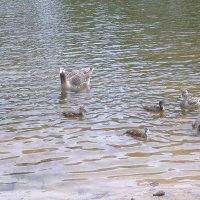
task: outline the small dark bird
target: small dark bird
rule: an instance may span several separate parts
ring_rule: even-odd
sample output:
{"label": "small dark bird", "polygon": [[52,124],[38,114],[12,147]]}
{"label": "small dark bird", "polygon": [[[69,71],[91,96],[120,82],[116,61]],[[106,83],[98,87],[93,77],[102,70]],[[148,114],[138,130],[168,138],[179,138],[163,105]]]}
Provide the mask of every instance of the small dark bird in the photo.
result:
{"label": "small dark bird", "polygon": [[77,111],[75,111],[67,110],[62,112],[63,116],[67,117],[67,118],[82,117],[84,116],[84,113],[88,113],[87,112],[84,107],[81,106]]}
{"label": "small dark bird", "polygon": [[155,105],[143,106],[143,107],[146,111],[153,112],[160,112],[160,113],[165,111],[164,106],[164,101],[159,101],[159,105]]}
{"label": "small dark bird", "polygon": [[149,129],[147,128],[143,129],[145,130],[140,130],[134,129],[128,130],[127,129],[126,134],[130,134],[131,136],[136,137],[147,138],[148,136]]}

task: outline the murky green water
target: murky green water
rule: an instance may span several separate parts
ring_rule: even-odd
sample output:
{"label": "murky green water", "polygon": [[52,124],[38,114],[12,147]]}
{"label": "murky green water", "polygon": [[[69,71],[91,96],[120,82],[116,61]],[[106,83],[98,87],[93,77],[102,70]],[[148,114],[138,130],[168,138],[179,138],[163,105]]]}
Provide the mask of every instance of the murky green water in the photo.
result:
{"label": "murky green water", "polygon": [[[151,189],[153,181],[162,186],[185,187],[200,188],[200,136],[191,130],[191,123],[200,116],[199,110],[183,113],[179,107],[181,90],[185,88],[189,90],[193,96],[200,96],[200,14],[200,2],[194,1],[169,0],[165,1],[158,0],[150,1],[145,0],[135,1],[73,1],[23,0],[19,1],[3,0],[0,7],[0,139],[0,195],[11,192],[13,198],[42,199],[49,193],[52,199],[62,199],[63,195],[72,199],[108,199],[114,196],[121,197],[128,194],[137,187],[144,191]],[[76,93],[70,92],[65,95],[61,94],[60,89],[59,68],[63,66],[66,70],[95,67],[91,81],[92,87],[90,93]],[[83,120],[74,119],[66,120],[60,113],[66,108],[76,108],[83,104],[88,109],[88,113]],[[167,112],[164,116],[148,113],[143,110],[141,104],[156,103],[161,99],[165,99]],[[148,127],[151,132],[149,141],[135,139],[122,133],[132,127]]]}

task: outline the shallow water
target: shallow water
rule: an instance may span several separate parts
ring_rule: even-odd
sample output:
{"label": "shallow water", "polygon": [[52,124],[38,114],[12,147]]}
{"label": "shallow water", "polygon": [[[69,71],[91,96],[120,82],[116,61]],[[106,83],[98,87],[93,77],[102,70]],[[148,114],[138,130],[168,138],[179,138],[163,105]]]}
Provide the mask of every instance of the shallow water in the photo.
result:
{"label": "shallow water", "polygon": [[[200,116],[199,110],[186,112],[182,112],[179,106],[181,89],[187,89],[194,96],[200,96],[200,66],[199,14],[200,2],[171,0],[165,1],[99,1],[46,1],[13,1],[9,0],[1,2],[0,11],[0,123],[0,193],[9,192],[27,192],[27,196],[32,196],[31,192],[35,191],[42,197],[43,192],[55,192],[54,200],[64,193],[71,198],[80,199],[84,197],[97,199],[120,192],[125,194],[136,187],[151,188],[155,183],[161,186],[190,187],[200,188],[200,151],[199,147],[200,136],[190,129],[192,122]],[[69,92],[63,95],[60,90],[59,67],[63,67],[68,71],[85,67],[95,67],[91,81],[92,87],[89,93],[79,93]],[[89,113],[82,119],[65,119],[60,113],[66,108],[77,108],[83,104]],[[163,116],[146,112],[142,109],[142,104],[158,103],[159,99],[166,102],[166,112]],[[149,140],[138,140],[123,133],[131,127],[143,128],[147,126],[150,130]]]}

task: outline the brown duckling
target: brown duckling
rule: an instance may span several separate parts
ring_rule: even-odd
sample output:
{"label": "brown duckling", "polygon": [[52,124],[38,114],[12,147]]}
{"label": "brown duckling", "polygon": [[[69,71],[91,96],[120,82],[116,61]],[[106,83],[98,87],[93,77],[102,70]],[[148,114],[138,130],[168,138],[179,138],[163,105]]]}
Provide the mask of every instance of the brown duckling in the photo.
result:
{"label": "brown duckling", "polygon": [[147,138],[148,136],[149,129],[145,127],[145,129],[143,130],[131,129],[126,131],[126,134],[130,134],[131,136],[136,137]]}
{"label": "brown duckling", "polygon": [[143,106],[143,107],[146,111],[153,112],[164,112],[165,111],[164,106],[164,101],[159,101],[159,105],[155,105]]}
{"label": "brown duckling", "polygon": [[67,110],[62,112],[63,116],[67,117],[68,118],[79,117],[83,117],[85,112],[86,114],[87,112],[83,106],[82,106],[76,111]]}

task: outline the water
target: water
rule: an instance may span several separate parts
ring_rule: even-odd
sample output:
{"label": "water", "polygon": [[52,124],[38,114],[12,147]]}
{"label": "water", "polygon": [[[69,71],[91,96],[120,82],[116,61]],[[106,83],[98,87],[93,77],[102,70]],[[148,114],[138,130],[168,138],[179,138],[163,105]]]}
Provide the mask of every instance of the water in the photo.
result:
{"label": "water", "polygon": [[[18,199],[23,196],[29,199],[42,198],[48,194],[54,199],[62,199],[64,193],[70,199],[103,199],[130,196],[132,190],[139,187],[141,192],[150,191],[155,183],[161,187],[194,188],[200,189],[200,168],[199,148],[200,136],[190,129],[192,122],[199,117],[199,110],[187,112],[182,112],[179,107],[181,90],[186,88],[194,96],[200,96],[199,84],[200,66],[199,52],[200,44],[200,17],[199,13],[200,3],[191,1],[179,1],[175,0],[161,1],[157,0],[153,1],[82,1],[30,0],[20,1],[2,0],[0,8],[0,83],[1,87],[0,98],[0,188],[1,194],[15,194],[14,198]],[[92,89],[87,93],[73,93],[61,94],[60,88],[59,67],[63,67],[68,71],[85,67],[95,67],[91,81]],[[65,119],[60,113],[66,108],[77,108],[83,104],[89,113],[82,119]],[[167,112],[164,116],[145,112],[140,104],[156,103],[160,100],[165,100]],[[133,127],[143,128],[147,127],[152,131],[148,140],[139,140],[123,134],[127,130]]]}

